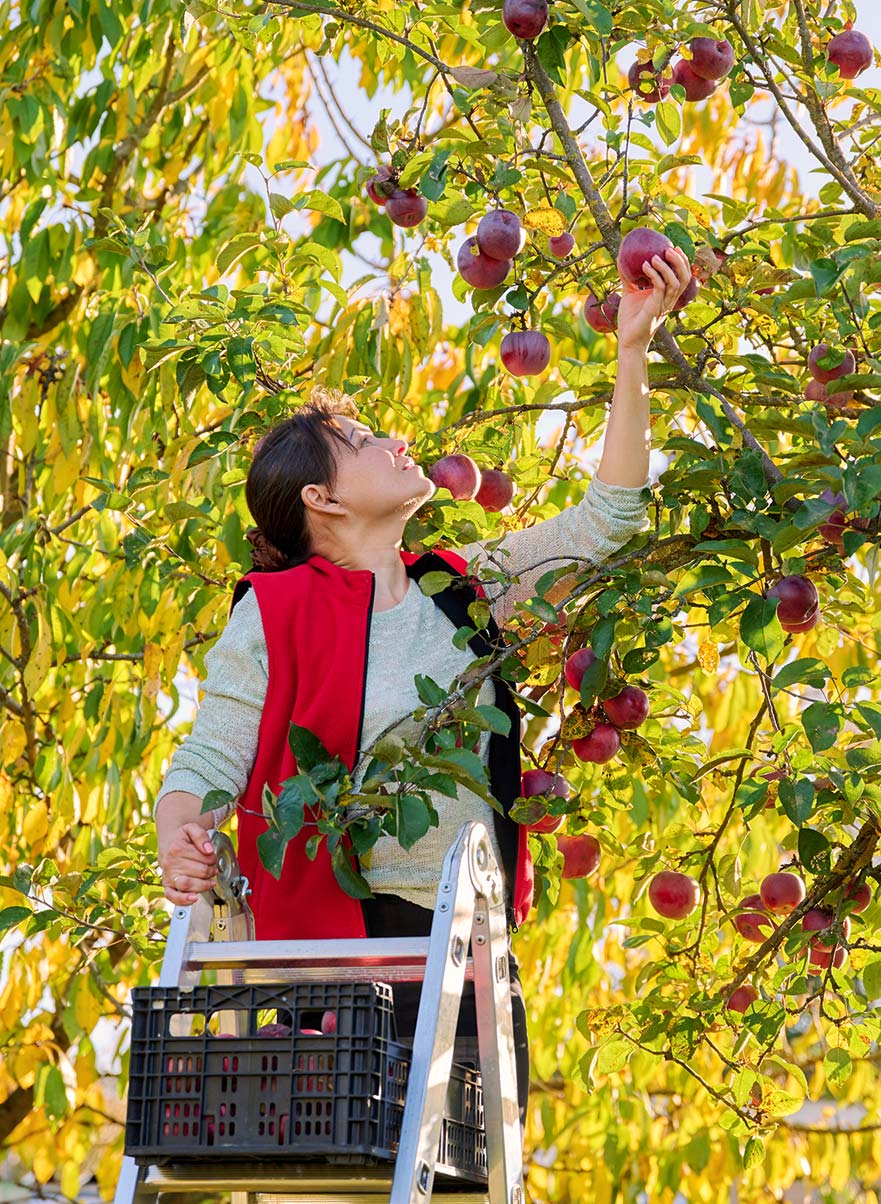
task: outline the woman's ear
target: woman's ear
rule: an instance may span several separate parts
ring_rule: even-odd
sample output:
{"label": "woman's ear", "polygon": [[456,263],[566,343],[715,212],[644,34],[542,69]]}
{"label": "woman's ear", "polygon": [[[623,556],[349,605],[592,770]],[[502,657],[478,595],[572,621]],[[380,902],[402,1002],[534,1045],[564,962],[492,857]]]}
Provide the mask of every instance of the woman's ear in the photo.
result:
{"label": "woman's ear", "polygon": [[319,512],[334,512],[340,503],[333,497],[327,486],[315,484],[306,484],[301,491],[301,498],[306,509]]}

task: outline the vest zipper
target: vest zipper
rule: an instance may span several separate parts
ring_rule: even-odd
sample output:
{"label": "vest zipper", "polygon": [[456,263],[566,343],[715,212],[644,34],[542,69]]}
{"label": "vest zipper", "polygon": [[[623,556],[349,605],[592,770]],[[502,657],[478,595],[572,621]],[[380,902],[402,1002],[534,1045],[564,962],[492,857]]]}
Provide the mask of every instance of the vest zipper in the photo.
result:
{"label": "vest zipper", "polygon": [[[360,755],[366,700],[367,671],[369,652],[369,642],[375,591],[375,576],[371,571],[371,588],[367,616],[364,647],[362,686],[360,709],[356,742],[355,757],[353,764],[353,771]],[[360,873],[360,860],[354,850],[350,849],[356,870]]]}

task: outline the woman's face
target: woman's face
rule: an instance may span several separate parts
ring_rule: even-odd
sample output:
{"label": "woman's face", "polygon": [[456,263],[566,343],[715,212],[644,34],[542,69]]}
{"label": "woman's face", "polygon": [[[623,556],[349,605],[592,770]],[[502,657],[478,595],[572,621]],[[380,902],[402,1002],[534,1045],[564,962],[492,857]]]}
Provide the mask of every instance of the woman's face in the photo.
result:
{"label": "woman's face", "polygon": [[337,463],[337,479],[331,494],[344,507],[360,517],[381,519],[395,514],[407,518],[435,493],[436,487],[409,455],[407,440],[373,431],[361,421],[337,414],[334,419],[347,440],[348,448],[333,441],[334,453]]}

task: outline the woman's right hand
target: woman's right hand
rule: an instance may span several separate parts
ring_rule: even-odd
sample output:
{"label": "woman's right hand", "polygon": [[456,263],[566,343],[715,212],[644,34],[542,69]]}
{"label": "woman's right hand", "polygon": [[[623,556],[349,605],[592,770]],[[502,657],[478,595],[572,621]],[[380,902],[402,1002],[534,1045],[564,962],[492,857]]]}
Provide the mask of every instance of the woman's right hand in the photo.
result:
{"label": "woman's right hand", "polygon": [[197,822],[187,822],[172,830],[164,847],[160,846],[158,855],[165,895],[173,904],[187,906],[195,902],[199,894],[214,886],[217,867],[217,857],[205,828]]}

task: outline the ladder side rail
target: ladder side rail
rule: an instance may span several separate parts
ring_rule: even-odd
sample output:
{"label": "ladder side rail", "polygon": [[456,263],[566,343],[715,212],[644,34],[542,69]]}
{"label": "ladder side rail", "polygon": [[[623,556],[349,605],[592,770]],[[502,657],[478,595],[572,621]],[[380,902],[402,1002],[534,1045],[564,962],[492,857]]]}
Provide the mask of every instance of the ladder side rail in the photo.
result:
{"label": "ladder side rail", "polygon": [[474,911],[474,896],[469,868],[469,837],[476,824],[465,824],[444,859],[418,1012],[400,1137],[389,1204],[418,1204],[431,1199],[445,1101],[450,1077],[464,978],[464,970]]}

